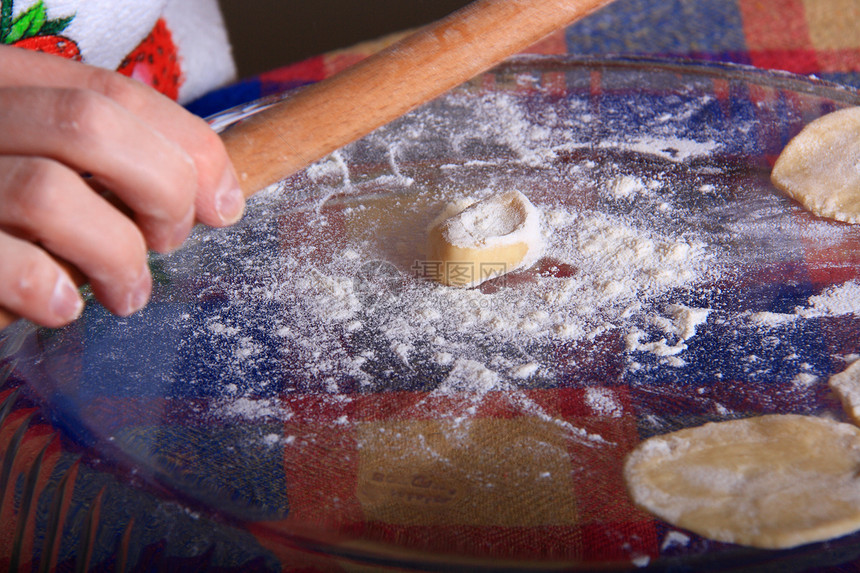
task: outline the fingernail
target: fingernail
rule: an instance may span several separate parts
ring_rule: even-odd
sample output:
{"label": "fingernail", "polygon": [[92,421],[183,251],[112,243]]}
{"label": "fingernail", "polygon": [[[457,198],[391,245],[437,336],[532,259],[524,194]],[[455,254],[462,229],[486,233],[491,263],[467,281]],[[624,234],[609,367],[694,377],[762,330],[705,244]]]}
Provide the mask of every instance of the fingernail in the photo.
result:
{"label": "fingernail", "polygon": [[60,274],[57,279],[52,295],[50,306],[52,313],[65,322],[73,321],[78,318],[83,311],[84,305],[76,287],[65,274]]}
{"label": "fingernail", "polygon": [[244,211],[245,205],[245,200],[237,179],[231,168],[228,167],[224,172],[222,178],[215,196],[215,206],[216,212],[223,223],[227,224],[234,223],[240,219]]}
{"label": "fingernail", "polygon": [[127,296],[126,311],[123,315],[130,315],[140,310],[146,305],[149,300],[152,288],[151,277],[148,265],[145,265],[142,273],[140,277],[131,288]]}

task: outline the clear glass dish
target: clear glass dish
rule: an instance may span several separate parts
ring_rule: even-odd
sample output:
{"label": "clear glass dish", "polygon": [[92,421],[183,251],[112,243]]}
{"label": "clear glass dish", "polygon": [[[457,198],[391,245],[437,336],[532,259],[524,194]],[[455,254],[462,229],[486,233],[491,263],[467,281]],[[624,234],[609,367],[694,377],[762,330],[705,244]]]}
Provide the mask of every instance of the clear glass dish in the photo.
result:
{"label": "clear glass dish", "polygon": [[[630,504],[620,472],[626,453],[646,437],[709,421],[780,412],[845,417],[825,382],[860,350],[860,234],[860,228],[815,218],[771,187],[768,170],[786,142],[813,118],[860,102],[859,93],[817,80],[729,65],[654,60],[517,57],[252,198],[244,221],[229,230],[198,229],[180,252],[151,258],[156,284],[152,304],[132,318],[113,317],[91,300],[81,320],[62,330],[41,329],[20,321],[4,332],[0,360],[39,397],[46,412],[73,439],[197,510],[250,529],[268,550],[291,547],[368,563],[427,569],[453,566],[471,570],[623,570],[644,566],[725,569],[754,564],[796,570],[854,559],[860,552],[858,535],[786,551],[762,551],[709,541],[652,518]],[[450,289],[426,279],[425,229],[447,204],[511,188],[522,190],[542,212],[547,252],[537,265],[472,290]],[[271,98],[212,118],[219,130],[273,103]]]}

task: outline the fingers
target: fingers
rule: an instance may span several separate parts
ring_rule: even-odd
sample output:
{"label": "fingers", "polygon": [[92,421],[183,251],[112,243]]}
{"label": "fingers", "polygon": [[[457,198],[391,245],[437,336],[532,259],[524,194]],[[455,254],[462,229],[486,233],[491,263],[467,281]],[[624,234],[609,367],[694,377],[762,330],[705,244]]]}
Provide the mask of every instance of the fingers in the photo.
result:
{"label": "fingers", "polygon": [[[195,165],[197,186],[190,191],[194,197],[198,221],[214,226],[222,226],[234,223],[241,217],[244,209],[244,199],[231,163],[221,140],[203,120],[191,114],[172,101],[140,83],[115,73],[35,52],[0,46],[0,85],[83,89],[100,94],[113,101],[183,149]],[[157,169],[158,165],[148,164],[150,169]]]}
{"label": "fingers", "polygon": [[[5,284],[0,284],[0,306],[45,325],[55,325],[62,314],[56,303],[60,292],[67,293],[68,289],[58,286],[59,277],[65,275],[68,284],[73,284],[57,262],[57,258],[70,262],[87,277],[97,298],[113,313],[128,315],[142,308],[151,294],[151,279],[148,268],[146,244],[140,229],[128,218],[90,189],[74,171],[51,159],[7,156],[0,158],[0,203],[4,207],[0,213],[0,230],[5,237],[0,249],[3,254],[0,275]],[[75,314],[66,308],[67,323]]]}
{"label": "fingers", "polygon": [[95,69],[88,69],[87,85],[95,92],[103,94],[151,125],[168,139],[176,143],[186,151],[193,161],[197,171],[197,190],[195,203],[198,220],[208,225],[220,227],[237,222],[244,213],[245,201],[234,170],[222,141],[203,120],[189,113],[170,100],[125,77]]}
{"label": "fingers", "polygon": [[177,248],[187,235],[194,221],[194,196],[192,191],[196,186],[196,172],[193,162],[183,149],[104,96],[82,90],[34,88],[0,88],[0,123],[3,127],[4,137],[0,139],[0,155],[25,155],[51,158],[78,171],[91,173],[101,184],[112,191],[133,213],[150,247],[163,252]]}
{"label": "fingers", "polygon": [[149,87],[115,73],[39,53],[0,45],[0,272],[0,329],[17,314],[48,326],[60,326],[80,314],[80,299],[61,263],[66,260],[84,274],[98,299],[111,311],[125,316],[141,308],[150,297],[151,279],[146,262],[147,247],[166,252],[182,243],[195,221],[220,227],[237,221],[244,211],[244,198],[221,140],[203,121]]}
{"label": "fingers", "polygon": [[50,327],[59,327],[77,318],[83,310],[83,303],[71,278],[45,253],[32,244],[0,232],[0,249],[5,255],[0,261],[0,308],[0,330],[15,320],[13,313]]}

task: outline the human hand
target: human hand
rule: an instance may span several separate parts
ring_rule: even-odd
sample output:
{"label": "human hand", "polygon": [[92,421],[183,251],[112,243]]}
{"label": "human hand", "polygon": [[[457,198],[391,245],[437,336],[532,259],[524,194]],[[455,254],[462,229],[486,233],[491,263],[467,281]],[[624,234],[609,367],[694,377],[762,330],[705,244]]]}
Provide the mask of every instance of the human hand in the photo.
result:
{"label": "human hand", "polygon": [[144,307],[151,293],[151,279],[147,263],[148,248],[165,253],[181,245],[196,221],[218,227],[235,223],[244,211],[244,199],[231,164],[220,138],[201,120],[147,86],[118,74],[53,56],[0,45],[0,285],[0,330],[17,315],[49,327],[59,327],[77,318],[84,307],[72,276],[78,274],[91,285],[94,295],[109,310],[124,317]]}

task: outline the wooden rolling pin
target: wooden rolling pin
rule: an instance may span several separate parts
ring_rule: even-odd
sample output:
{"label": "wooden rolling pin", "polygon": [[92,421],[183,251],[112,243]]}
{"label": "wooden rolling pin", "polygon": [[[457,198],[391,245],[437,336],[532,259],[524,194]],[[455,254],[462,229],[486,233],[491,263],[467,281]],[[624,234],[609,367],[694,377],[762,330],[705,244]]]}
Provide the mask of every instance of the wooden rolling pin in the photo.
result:
{"label": "wooden rolling pin", "polygon": [[511,55],[523,50],[549,34],[608,4],[612,0],[477,0],[443,19],[424,28],[380,52],[327,79],[301,90],[282,102],[228,129],[222,135],[246,196],[286,177],[484,71]]}

